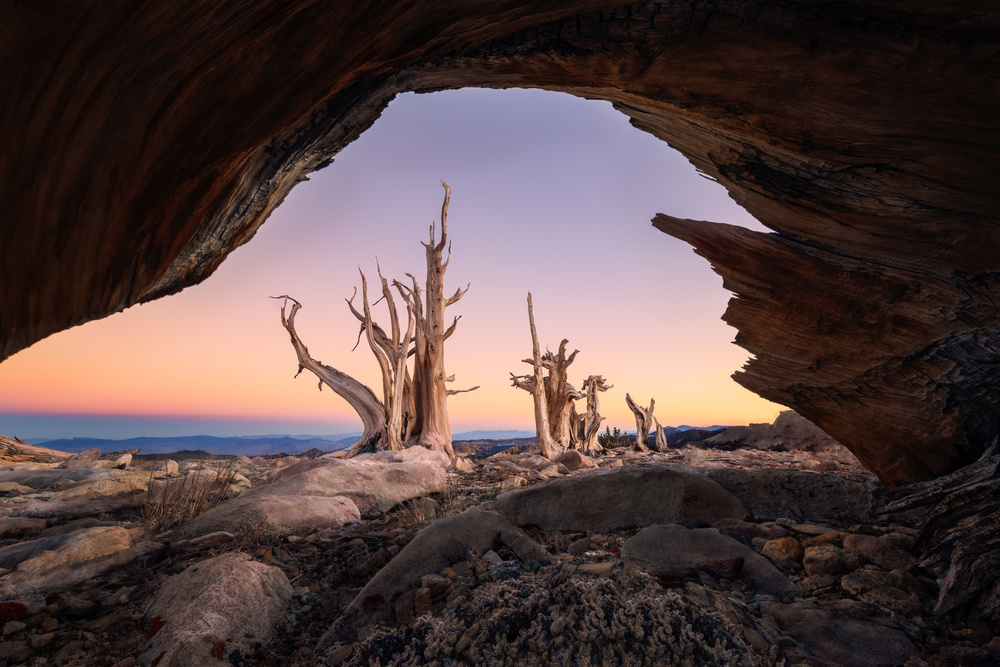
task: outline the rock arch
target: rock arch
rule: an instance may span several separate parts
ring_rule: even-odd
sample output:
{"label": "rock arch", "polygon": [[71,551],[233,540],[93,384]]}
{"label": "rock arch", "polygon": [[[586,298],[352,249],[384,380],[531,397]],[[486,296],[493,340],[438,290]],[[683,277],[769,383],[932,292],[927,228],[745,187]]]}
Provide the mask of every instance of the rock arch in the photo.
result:
{"label": "rock arch", "polygon": [[850,448],[889,486],[934,477],[975,460],[1000,427],[997,380],[1000,183],[1000,125],[996,121],[1000,10],[986,2],[839,2],[700,0],[653,2],[523,0],[450,3],[396,0],[369,10],[347,1],[271,0],[221,5],[203,0],[107,4],[60,0],[43,8],[3,2],[0,23],[0,227],[0,359],[54,332],[172,293],[207,278],[231,250],[247,241],[291,188],[369,127],[396,93],[472,86],[536,87],[609,100],[638,127],[668,142],[776,233],[767,234],[657,216],[657,227],[690,243],[713,264],[735,296],[725,316],[754,357],[735,378],[753,391],[797,410]]}

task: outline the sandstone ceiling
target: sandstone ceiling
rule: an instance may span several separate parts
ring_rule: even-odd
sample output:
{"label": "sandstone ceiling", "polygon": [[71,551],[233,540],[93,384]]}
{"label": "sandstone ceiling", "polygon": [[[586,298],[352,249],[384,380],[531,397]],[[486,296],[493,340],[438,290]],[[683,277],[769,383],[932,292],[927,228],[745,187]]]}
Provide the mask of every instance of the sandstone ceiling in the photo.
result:
{"label": "sandstone ceiling", "polygon": [[610,101],[636,125],[678,149],[775,233],[763,234],[719,224],[656,217],[656,227],[694,245],[736,294],[725,315],[753,359],[735,377],[743,386],[802,413],[844,444],[889,485],[931,478],[974,460],[1000,429],[1000,314],[996,302],[1000,239],[1000,7],[989,1],[676,1],[632,4],[610,0],[496,0],[359,2],[344,0],[183,0],[0,2],[0,359],[60,330],[178,291],[208,277],[231,250],[246,242],[293,186],[371,126],[395,94],[470,86],[543,88]]}

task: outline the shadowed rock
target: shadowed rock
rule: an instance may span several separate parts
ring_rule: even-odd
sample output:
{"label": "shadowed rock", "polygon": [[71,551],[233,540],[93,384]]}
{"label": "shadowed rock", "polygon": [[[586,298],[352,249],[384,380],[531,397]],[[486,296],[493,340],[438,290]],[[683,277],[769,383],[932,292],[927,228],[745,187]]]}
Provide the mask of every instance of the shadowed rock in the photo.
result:
{"label": "shadowed rock", "polygon": [[723,559],[743,559],[742,576],[752,581],[763,592],[781,597],[799,592],[798,588],[768,560],[740,542],[721,534],[714,528],[696,529],[690,530],[678,525],[652,525],[645,528],[625,542],[620,551],[624,562],[650,574],[672,577],[690,576],[696,569],[706,569],[705,564],[712,564]]}
{"label": "shadowed rock", "polygon": [[699,519],[713,523],[725,518],[741,518],[747,513],[739,499],[714,482],[696,473],[670,465],[655,464],[603,470],[582,471],[568,477],[505,493],[496,500],[495,507],[512,523],[519,526],[532,525],[546,531],[571,530],[605,532],[630,526],[643,526],[656,523],[669,524],[685,519]]}
{"label": "shadowed rock", "polygon": [[444,466],[419,460],[386,463],[370,460],[357,463],[335,459],[315,459],[294,464],[277,472],[273,477],[273,482],[254,488],[250,493],[277,496],[345,496],[355,501],[364,512],[388,509],[404,501],[444,490],[448,481]]}
{"label": "shadowed rock", "polygon": [[846,667],[870,667],[874,665],[904,665],[910,658],[918,656],[918,650],[902,631],[881,625],[863,622],[859,619],[837,619],[824,611],[801,603],[783,604],[764,601],[760,607],[764,616],[775,619],[783,631],[804,645],[807,651],[815,657]]}

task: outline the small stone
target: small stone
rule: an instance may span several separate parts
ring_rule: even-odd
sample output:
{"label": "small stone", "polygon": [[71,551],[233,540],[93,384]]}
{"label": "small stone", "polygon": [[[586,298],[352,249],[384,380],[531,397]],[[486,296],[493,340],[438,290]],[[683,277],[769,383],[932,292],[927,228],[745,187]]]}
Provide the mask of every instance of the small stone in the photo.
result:
{"label": "small stone", "polygon": [[26,641],[4,641],[0,643],[0,664],[17,664],[27,659],[31,654],[31,649]]}
{"label": "small stone", "polygon": [[852,553],[830,545],[805,548],[804,552],[803,565],[808,576],[825,574],[830,575],[844,574],[860,567],[860,560]]}
{"label": "small stone", "polygon": [[2,630],[2,635],[5,636],[19,632],[25,629],[26,625],[25,623],[18,621],[9,621],[3,625]]}
{"label": "small stone", "polygon": [[414,612],[416,592],[413,588],[402,593],[396,600],[394,604],[394,608],[397,621],[402,624],[408,623],[414,616]]}
{"label": "small stone", "polygon": [[474,469],[474,465],[468,458],[464,457],[456,457],[454,464],[454,470],[460,472],[472,472]]}
{"label": "small stone", "polygon": [[443,576],[435,574],[428,574],[421,577],[421,587],[429,589],[433,598],[446,594],[451,591],[453,584],[451,580]]}
{"label": "small stone", "polygon": [[805,542],[807,546],[820,546],[831,545],[839,547],[842,547],[844,538],[847,534],[836,531],[831,531],[820,535],[808,538]]}
{"label": "small stone", "polygon": [[804,550],[800,542],[791,536],[770,540],[765,543],[762,549],[762,554],[770,559],[777,564],[783,566],[789,563],[798,564],[802,562],[804,555]]}
{"label": "small stone", "polygon": [[52,632],[57,629],[59,624],[57,619],[52,617],[48,617],[42,620],[41,625],[42,629],[46,632]]}
{"label": "small stone", "polygon": [[523,476],[517,475],[503,479],[500,483],[499,489],[501,492],[525,486],[527,485],[527,481]]}
{"label": "small stone", "polygon": [[585,537],[571,543],[566,551],[571,555],[578,556],[591,549],[592,542],[590,536]]}
{"label": "small stone", "polygon": [[31,637],[30,644],[33,649],[38,650],[45,648],[51,644],[55,637],[56,632],[46,632],[48,633],[38,634]]}
{"label": "small stone", "polygon": [[439,574],[443,577],[447,578],[451,580],[457,579],[459,575],[457,573],[452,567],[446,567],[441,570]]}
{"label": "small stone", "polygon": [[595,576],[609,576],[615,563],[614,561],[607,561],[609,562],[597,563],[588,563],[582,564],[577,567],[577,572]]}
{"label": "small stone", "polygon": [[807,592],[811,594],[816,594],[828,591],[837,584],[837,578],[831,575],[824,574],[809,576],[804,578],[799,582],[801,587]]}
{"label": "small stone", "polygon": [[415,593],[414,605],[415,615],[420,616],[426,613],[430,610],[431,600],[431,592],[429,588],[418,588]]}
{"label": "small stone", "polygon": [[877,537],[865,535],[848,535],[844,540],[844,548],[859,555],[867,561],[879,566],[886,570],[902,569],[907,570],[911,569],[917,565],[917,559],[913,556],[897,546],[890,540],[883,537]]}
{"label": "small stone", "polygon": [[697,564],[697,569],[704,571],[718,579],[735,580],[741,577],[746,560],[742,557],[730,557],[703,561]]}
{"label": "small stone", "polygon": [[354,644],[345,644],[343,645],[339,645],[328,652],[328,664],[335,666],[341,665],[350,658],[354,651]]}
{"label": "small stone", "polygon": [[502,558],[492,550],[490,550],[483,555],[480,560],[493,565],[503,562]]}
{"label": "small stone", "polygon": [[423,515],[424,519],[428,521],[432,521],[437,518],[438,503],[430,497],[423,497],[415,500],[415,506],[418,512]]}
{"label": "small stone", "polygon": [[126,453],[118,458],[114,463],[116,467],[120,469],[124,469],[131,465],[132,461],[132,454]]}
{"label": "small stone", "polygon": [[577,450],[568,450],[554,460],[555,462],[564,466],[570,471],[582,468],[594,468],[598,466],[588,457]]}

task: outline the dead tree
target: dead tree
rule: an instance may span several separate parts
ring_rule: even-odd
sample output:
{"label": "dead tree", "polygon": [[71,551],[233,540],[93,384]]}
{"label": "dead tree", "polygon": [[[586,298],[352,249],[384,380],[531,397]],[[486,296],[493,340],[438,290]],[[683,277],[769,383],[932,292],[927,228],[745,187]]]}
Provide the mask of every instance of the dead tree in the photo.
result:
{"label": "dead tree", "polygon": [[[295,378],[304,370],[309,370],[318,378],[320,391],[324,384],[347,401],[360,417],[363,424],[363,435],[354,448],[365,451],[374,449],[385,429],[385,407],[370,388],[350,376],[311,357],[306,346],[297,335],[294,326],[295,315],[302,306],[298,301],[287,295],[273,298],[284,300],[281,309],[281,323],[289,334],[298,359],[298,371]],[[288,300],[294,303],[286,318],[286,308]]]}
{"label": "dead tree", "polygon": [[405,334],[401,335],[395,302],[386,280],[378,269],[382,290],[382,297],[386,302],[390,317],[391,337],[386,338],[383,330],[380,337],[376,337],[374,321],[372,316],[367,293],[367,280],[361,272],[363,308],[365,331],[369,345],[379,364],[383,382],[383,407],[385,418],[382,439],[383,448],[391,450],[401,450],[404,422],[404,390],[407,379],[406,363],[410,343],[413,339],[414,317],[412,309],[407,303],[407,329]]}
{"label": "dead tree", "polygon": [[[655,450],[661,452],[666,452],[669,448],[666,438],[665,432],[663,428],[654,415],[653,420],[655,424]],[[652,400],[650,410],[652,412]]]}
{"label": "dead tree", "polygon": [[418,444],[454,456],[447,405],[448,396],[474,390],[479,386],[464,390],[449,390],[446,383],[454,381],[454,376],[446,375],[443,343],[454,334],[459,318],[455,317],[449,326],[445,326],[445,309],[459,301],[468,290],[459,288],[451,297],[444,297],[444,275],[450,260],[450,244],[447,240],[447,213],[450,200],[450,187],[442,180],[445,193],[441,215],[441,237],[437,241],[434,222],[430,225],[429,242],[424,244],[426,257],[426,273],[425,292],[412,274],[407,274],[411,281],[409,286],[398,282],[394,283],[413,311],[416,325],[414,341],[414,359],[412,379],[412,392],[414,408],[414,421],[408,428],[408,444]]}
{"label": "dead tree", "polygon": [[629,394],[626,394],[626,401],[628,406],[635,416],[637,431],[633,447],[633,451],[646,452],[650,450],[647,445],[649,432],[653,425],[653,413],[655,402],[652,398],[648,408],[644,408],[636,404],[631,398]]}
{"label": "dead tree", "polygon": [[[407,312],[407,331],[402,334],[396,305],[388,282],[379,271],[382,297],[389,311],[390,325],[389,334],[373,320],[367,292],[367,280],[362,272],[362,306],[360,311],[353,303],[358,291],[347,301],[348,307],[361,324],[359,338],[364,335],[381,368],[383,384],[383,400],[379,401],[371,389],[343,373],[312,359],[294,329],[294,316],[301,304],[289,296],[275,297],[292,301],[294,305],[288,318],[282,305],[282,323],[290,335],[299,360],[299,372],[308,369],[348,402],[358,413],[364,425],[364,434],[357,450],[392,449],[418,444],[453,455],[447,408],[447,396],[476,389],[450,390],[445,384],[455,379],[445,374],[444,343],[454,333],[459,317],[445,328],[445,308],[457,302],[468,291],[468,286],[448,298],[444,296],[443,277],[450,259],[450,245],[447,240],[447,211],[450,199],[450,188],[442,181],[445,191],[441,220],[441,239],[435,240],[435,224],[431,224],[429,244],[425,242],[427,270],[426,291],[422,289],[414,276],[410,273],[411,286],[393,280],[392,285],[404,300]],[[407,364],[410,356],[414,359],[412,373]],[[447,247],[447,257],[442,256]]]}
{"label": "dead tree", "polygon": [[550,429],[549,416],[545,386],[543,358],[541,354],[533,314],[532,298],[529,291],[527,298],[529,321],[532,343],[532,358],[523,361],[532,365],[533,369],[532,375],[516,376],[511,372],[513,386],[529,392],[533,398],[536,429],[541,455],[551,460],[559,456],[565,447],[553,440]]}
{"label": "dead tree", "polygon": [[600,423],[606,418],[599,415],[599,401],[598,392],[603,392],[613,387],[613,385],[607,385],[605,379],[599,375],[590,375],[582,384],[587,403],[586,413],[578,416],[579,431],[579,440],[578,449],[588,453],[599,453],[604,449],[598,440]]}

